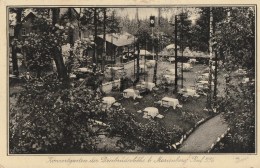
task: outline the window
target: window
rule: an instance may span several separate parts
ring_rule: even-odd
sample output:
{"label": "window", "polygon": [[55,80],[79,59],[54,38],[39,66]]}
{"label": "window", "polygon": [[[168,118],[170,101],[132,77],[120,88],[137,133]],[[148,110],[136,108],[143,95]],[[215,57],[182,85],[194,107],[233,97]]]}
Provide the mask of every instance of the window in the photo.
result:
{"label": "window", "polygon": [[26,35],[26,31],[25,28],[22,28],[21,31],[22,36],[25,36]]}

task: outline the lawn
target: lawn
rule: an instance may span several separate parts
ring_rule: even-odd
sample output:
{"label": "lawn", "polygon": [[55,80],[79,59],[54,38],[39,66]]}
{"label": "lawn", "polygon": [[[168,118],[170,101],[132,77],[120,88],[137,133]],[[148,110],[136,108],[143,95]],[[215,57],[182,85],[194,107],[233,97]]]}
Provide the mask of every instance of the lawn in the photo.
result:
{"label": "lawn", "polygon": [[[161,114],[165,117],[161,119],[155,118],[155,120],[158,120],[169,132],[175,126],[177,126],[181,128],[185,131],[187,131],[194,126],[191,123],[187,122],[183,122],[182,117],[182,112],[190,112],[197,115],[198,117],[196,120],[198,121],[203,118],[205,118],[210,115],[205,111],[202,110],[205,108],[206,102],[206,96],[202,96],[198,98],[194,98],[191,100],[185,102],[181,101],[180,100],[180,104],[184,106],[183,107],[174,109],[171,107],[169,108],[163,107],[159,105],[154,103],[160,100],[165,96],[169,97],[176,98],[176,94],[173,94],[171,89],[170,91],[166,92],[163,91],[157,94],[155,94],[152,92],[148,93],[148,94],[143,96],[143,98],[134,100],[131,98],[124,98],[120,100],[119,101],[126,110],[129,113],[133,113],[136,118],[137,121],[145,124],[146,123],[148,122],[148,119],[143,118],[143,112],[138,114],[137,110],[142,110],[147,107],[154,107],[158,108],[160,114]],[[118,99],[117,100],[121,97],[114,92],[109,95],[116,97]]]}
{"label": "lawn", "polygon": [[[173,93],[173,87],[170,86],[168,91],[163,90],[162,88],[158,91],[155,92],[153,91],[147,94],[143,95],[143,98],[139,99],[133,100],[133,98],[122,98],[122,93],[115,92],[111,92],[108,96],[114,96],[122,105],[128,113],[133,113],[137,121],[146,124],[148,121],[148,119],[143,118],[143,112],[138,114],[137,110],[142,110],[147,107],[154,107],[158,108],[160,114],[161,114],[165,117],[161,119],[157,118],[154,119],[159,121],[169,132],[176,126],[181,128],[185,131],[187,131],[194,126],[191,122],[183,121],[182,118],[182,112],[189,112],[198,116],[194,121],[198,121],[209,116],[208,112],[202,110],[205,108],[207,99],[206,96],[201,96],[198,98],[192,98],[185,102],[179,100],[180,104],[184,107],[173,109],[172,107],[170,108],[163,107],[159,105],[154,103],[160,100],[165,96],[169,97],[176,98],[177,95]],[[194,82],[198,72],[206,68],[206,66],[202,65],[195,65],[193,69],[188,72],[184,72],[184,86],[189,88],[194,86]],[[167,62],[160,62],[158,66],[159,72],[158,70],[159,75],[162,74],[163,70],[168,67],[172,67],[174,65]],[[179,80],[179,86],[181,83]],[[152,68],[150,71],[152,72]]]}

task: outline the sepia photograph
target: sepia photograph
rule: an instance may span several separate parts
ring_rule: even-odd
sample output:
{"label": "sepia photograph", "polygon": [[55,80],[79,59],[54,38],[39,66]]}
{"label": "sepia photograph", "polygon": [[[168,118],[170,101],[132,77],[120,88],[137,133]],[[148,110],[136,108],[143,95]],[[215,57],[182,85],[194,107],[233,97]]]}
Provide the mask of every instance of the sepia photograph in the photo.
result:
{"label": "sepia photograph", "polygon": [[170,155],[189,154],[256,154],[256,39],[256,5],[237,5],[202,6],[187,5],[149,6],[107,6],[7,6],[6,30],[7,72],[8,105],[7,114],[7,141],[8,155],[47,154],[164,154]]}

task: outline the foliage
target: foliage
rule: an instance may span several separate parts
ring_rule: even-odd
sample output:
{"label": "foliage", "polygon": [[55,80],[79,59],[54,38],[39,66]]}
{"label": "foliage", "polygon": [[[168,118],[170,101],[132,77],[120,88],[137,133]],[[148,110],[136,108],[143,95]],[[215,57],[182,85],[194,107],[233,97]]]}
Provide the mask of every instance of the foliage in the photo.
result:
{"label": "foliage", "polygon": [[226,63],[225,67],[227,71],[237,70],[239,67],[254,71],[255,66],[255,22],[254,18],[255,18],[254,10],[250,8],[244,8],[235,8],[231,10],[231,16],[225,20],[219,23],[217,27],[217,30],[214,36],[214,40],[216,44],[216,49],[221,51],[220,56],[224,61]]}
{"label": "foliage", "polygon": [[147,47],[147,43],[148,43],[150,44],[152,40],[151,33],[150,35],[148,29],[150,28],[144,27],[140,27],[138,30],[136,35],[138,39],[137,38],[137,43],[139,43],[139,44],[142,48],[146,48]]}
{"label": "foliage", "polygon": [[190,28],[191,30],[191,20],[188,19],[188,13],[181,13],[177,19],[178,23],[177,24],[177,32],[178,44],[181,48],[179,49],[183,50],[187,47],[190,47],[191,32]]}
{"label": "foliage", "polygon": [[[223,67],[228,74],[230,74],[230,82],[226,84],[225,97],[219,101],[219,111],[223,111],[226,120],[231,128],[229,141],[229,145],[233,147],[233,152],[255,152],[255,88],[255,81],[254,83],[255,75],[255,34],[254,29],[255,25],[254,21],[255,17],[253,9],[248,7],[238,7],[230,9],[230,17],[220,22],[214,39],[216,42],[216,47],[219,52],[220,56],[224,63]],[[235,76],[234,71],[242,67],[247,73],[241,77]],[[248,77],[250,82],[242,83],[243,77]]]}
{"label": "foliage", "polygon": [[114,33],[119,31],[119,19],[117,18],[115,10],[114,10],[107,8],[82,8],[82,11],[80,19],[82,26],[92,32],[94,32],[95,31],[94,26],[94,13],[96,9],[96,14],[97,32],[98,34],[102,34],[103,32],[104,16],[104,12],[103,12],[105,9],[107,14],[106,19],[106,32],[109,33]]}
{"label": "foliage", "polygon": [[[91,58],[87,56],[86,57],[83,53],[86,49],[91,48],[92,45],[92,41],[88,38],[83,38],[85,39],[77,40],[76,40],[72,48],[70,48],[67,52],[69,53],[65,54],[68,56],[70,51],[71,51],[73,55],[72,59],[68,59],[67,57],[68,61],[65,63],[71,65],[73,70],[75,70],[80,67],[85,67],[92,68],[92,65],[88,63],[92,62],[91,61]],[[65,57],[66,59],[66,56]]]}
{"label": "foliage", "polygon": [[[209,30],[210,12],[210,8],[208,7],[204,7],[206,8],[200,8],[200,16],[199,18],[193,26],[191,26],[191,30],[189,42],[190,46],[189,47],[193,50],[198,51],[207,52],[209,48]],[[214,7],[213,9],[212,7],[213,21],[213,27],[216,27],[216,24],[223,20],[225,17],[226,11],[225,13],[225,8],[221,7]]]}
{"label": "foliage", "polygon": [[63,38],[59,36],[55,36],[55,34],[51,34],[51,33],[48,34],[44,32],[42,35],[31,33],[29,35],[22,44],[22,49],[25,54],[26,58],[26,62],[28,70],[35,71],[43,71],[50,67],[52,58],[54,55],[54,48],[60,43],[58,42],[63,40]]}
{"label": "foliage", "polygon": [[95,151],[95,135],[90,127],[89,118],[93,119],[100,118],[101,108],[101,96],[99,92],[94,92],[83,85],[79,88],[77,84],[68,85],[63,83],[58,80],[54,80],[54,77],[45,77],[43,82],[28,82],[25,86],[25,90],[20,93],[18,97],[18,101],[15,109],[11,109],[10,114],[10,153],[79,153],[84,152],[86,153]]}
{"label": "foliage", "polygon": [[43,77],[42,81],[28,81],[24,86],[25,89],[18,94],[18,98],[17,105],[10,110],[10,153],[81,153],[98,152],[96,145],[96,141],[97,135],[91,127],[92,123],[89,119],[98,120],[109,124],[109,135],[113,137],[118,135],[122,136],[120,141],[124,144],[123,150],[132,149],[136,147],[140,147],[147,152],[157,152],[176,140],[174,135],[170,136],[162,126],[157,121],[151,120],[144,124],[138,123],[132,114],[126,112],[120,107],[115,109],[114,107],[104,111],[102,109],[101,93],[95,90],[94,91],[83,85],[76,82],[68,83],[62,82],[54,75]]}
{"label": "foliage", "polygon": [[231,129],[232,143],[230,143],[234,148],[234,152],[254,152],[255,148],[255,92],[254,83],[244,84],[241,83],[236,86],[229,85],[226,91],[226,95],[225,99],[221,103],[220,109],[225,111],[224,115],[227,122],[228,122]]}
{"label": "foliage", "polygon": [[150,119],[146,124],[144,124],[137,122],[133,114],[129,113],[127,113],[124,109],[120,109],[122,110],[112,111],[109,115],[108,113],[110,129],[110,133],[112,136],[119,135],[120,135],[121,139],[121,142],[125,145],[126,149],[128,148],[133,149],[136,147],[141,147],[144,151],[145,152],[159,152],[160,149],[166,149],[168,145],[177,141],[180,136],[181,129],[177,128],[173,128],[171,133],[170,135],[167,131],[158,121]]}
{"label": "foliage", "polygon": [[22,49],[22,52],[25,56],[27,66],[28,70],[37,71],[39,77],[41,72],[45,70],[49,67],[51,66],[51,60],[58,55],[56,48],[61,46],[67,38],[66,31],[64,27],[57,24],[54,26],[51,25],[51,19],[45,16],[39,15],[40,16],[36,17],[32,20],[32,30],[36,32],[34,33],[30,33],[28,34],[23,38],[19,40],[15,38],[12,42],[12,46],[14,46]]}
{"label": "foliage", "polygon": [[195,124],[199,117],[195,114],[191,112],[182,112],[181,120],[185,121],[183,122],[188,122],[192,124],[192,125],[196,125]]}

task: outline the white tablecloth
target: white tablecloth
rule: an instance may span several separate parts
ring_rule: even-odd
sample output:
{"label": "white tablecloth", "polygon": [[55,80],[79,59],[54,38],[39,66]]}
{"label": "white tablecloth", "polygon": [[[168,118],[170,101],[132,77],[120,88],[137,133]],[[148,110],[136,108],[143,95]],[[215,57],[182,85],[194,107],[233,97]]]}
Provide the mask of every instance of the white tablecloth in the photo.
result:
{"label": "white tablecloth", "polygon": [[102,99],[103,103],[107,106],[107,108],[111,107],[112,104],[116,102],[115,98],[113,97],[103,97]]}
{"label": "white tablecloth", "polygon": [[155,87],[155,83],[149,82],[142,82],[141,85],[142,88],[146,88],[151,91],[153,91],[151,90]]}
{"label": "white tablecloth", "polygon": [[148,114],[147,115],[152,117],[153,118],[157,116],[158,114],[159,116],[159,112],[157,108],[153,107],[148,107],[143,110],[145,112],[143,113],[147,113],[144,115]]}
{"label": "white tablecloth", "polygon": [[192,89],[188,89],[190,88],[186,89],[182,89],[182,93],[185,95],[194,97],[192,96],[196,95],[196,90]]}
{"label": "white tablecloth", "polygon": [[168,84],[173,83],[174,83],[175,79],[175,75],[163,75],[163,78],[166,79],[167,83],[170,83]]}
{"label": "white tablecloth", "polygon": [[128,98],[133,97],[133,99],[134,99],[139,96],[139,91],[138,90],[130,89],[125,89],[123,92],[123,97]]}
{"label": "white tablecloth", "polygon": [[176,106],[180,104],[179,103],[178,99],[168,97],[164,97],[161,102],[161,105],[167,107],[172,106],[175,110],[176,108]]}

